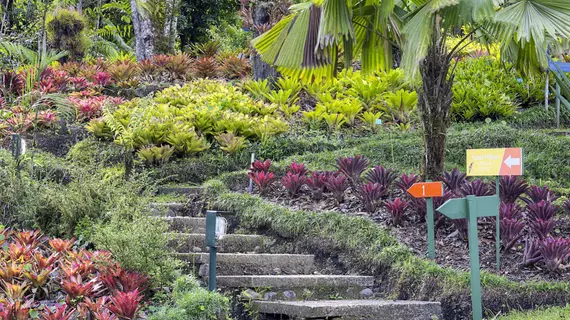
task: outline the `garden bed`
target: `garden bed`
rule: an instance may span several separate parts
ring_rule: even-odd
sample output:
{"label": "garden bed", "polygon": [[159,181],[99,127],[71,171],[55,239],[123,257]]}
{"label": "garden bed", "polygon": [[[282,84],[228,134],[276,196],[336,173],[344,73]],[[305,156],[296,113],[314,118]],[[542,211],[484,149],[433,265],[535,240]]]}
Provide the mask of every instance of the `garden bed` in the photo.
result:
{"label": "garden bed", "polygon": [[[352,191],[348,191],[344,202],[339,205],[330,196],[318,201],[314,200],[309,189],[304,187],[297,198],[292,199],[283,186],[273,186],[270,192],[264,195],[263,198],[275,204],[295,210],[314,212],[332,211],[349,215],[369,218],[379,225],[384,228],[402,244],[408,247],[418,256],[425,257],[427,252],[427,225],[425,221],[420,221],[409,209],[406,217],[401,226],[391,226],[390,218],[386,208],[381,207],[373,214],[366,213],[360,200]],[[570,281],[570,270],[559,273],[549,272],[538,266],[523,267],[524,243],[518,243],[508,252],[501,252],[501,270],[497,273],[496,266],[495,235],[495,222],[491,218],[479,219],[479,236],[480,260],[482,269],[492,273],[502,275],[510,280],[519,281],[544,280],[549,281]],[[468,242],[457,231],[454,225],[448,220],[437,230],[436,239],[436,263],[444,267],[448,267],[462,271],[469,271],[469,263]],[[566,217],[560,217],[559,224],[552,236],[563,237],[570,237],[570,220]],[[245,176],[243,184],[234,185],[232,191],[240,193],[248,193],[246,180]],[[388,201],[404,196],[401,191],[395,190],[392,195],[383,201]],[[529,230],[525,230],[523,238],[531,237]]]}

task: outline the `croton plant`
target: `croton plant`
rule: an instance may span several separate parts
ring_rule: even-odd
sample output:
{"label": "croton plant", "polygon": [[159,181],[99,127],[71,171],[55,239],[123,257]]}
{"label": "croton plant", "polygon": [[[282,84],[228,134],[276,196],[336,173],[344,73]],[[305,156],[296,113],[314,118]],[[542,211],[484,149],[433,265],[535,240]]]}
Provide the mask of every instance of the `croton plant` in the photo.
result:
{"label": "croton plant", "polygon": [[22,320],[31,319],[54,320],[90,319],[97,320],[132,320],[141,318],[145,290],[147,289],[148,276],[123,270],[118,263],[113,260],[109,252],[78,249],[74,240],[52,239],[47,238],[38,231],[13,231],[0,226],[0,295],[0,320]]}

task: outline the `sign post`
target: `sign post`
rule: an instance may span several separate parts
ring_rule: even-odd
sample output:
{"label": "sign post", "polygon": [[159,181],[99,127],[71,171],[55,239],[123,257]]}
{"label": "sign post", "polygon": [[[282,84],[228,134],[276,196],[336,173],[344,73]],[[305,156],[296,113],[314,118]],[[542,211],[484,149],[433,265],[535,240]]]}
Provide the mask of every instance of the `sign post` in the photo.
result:
{"label": "sign post", "polygon": [[467,176],[497,176],[496,185],[496,192],[495,196],[478,197],[470,195],[465,198],[450,199],[436,210],[451,219],[467,219],[468,225],[468,233],[470,264],[471,292],[472,298],[473,320],[482,320],[481,286],[477,220],[480,217],[496,216],[496,251],[497,269],[500,270],[500,217],[499,213],[500,199],[500,176],[522,175],[523,169],[522,148],[504,148],[502,149],[485,149],[467,150]]}
{"label": "sign post", "polygon": [[426,182],[422,183],[417,183],[413,185],[406,191],[415,198],[426,198],[426,211],[427,215],[426,218],[428,226],[428,257],[431,259],[435,259],[435,225],[434,218],[433,197],[439,197],[443,196],[443,182]]}

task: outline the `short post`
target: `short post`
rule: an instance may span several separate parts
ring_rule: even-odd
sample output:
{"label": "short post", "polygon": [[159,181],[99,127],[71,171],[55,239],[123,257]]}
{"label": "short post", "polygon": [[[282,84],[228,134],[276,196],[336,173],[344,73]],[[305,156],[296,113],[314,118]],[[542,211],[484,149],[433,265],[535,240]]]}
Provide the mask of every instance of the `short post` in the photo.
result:
{"label": "short post", "polygon": [[206,216],[206,236],[205,234],[206,245],[209,249],[209,261],[208,284],[208,288],[211,292],[216,290],[216,257],[217,253],[216,238],[217,211],[207,211]]}
{"label": "short post", "polygon": [[21,143],[21,139],[20,134],[12,134],[11,148],[11,152],[14,159],[18,160],[21,155],[22,147]]}
{"label": "short post", "polygon": [[[249,189],[248,189],[250,194],[253,193],[253,180],[250,176],[249,183]],[[252,153],[251,156],[250,164],[250,168],[252,168],[255,161],[255,153]]]}
{"label": "short post", "polygon": [[481,320],[482,318],[481,290],[480,273],[479,246],[478,244],[477,207],[476,196],[466,196],[468,204],[467,216],[468,220],[468,235],[469,245],[470,267],[471,290],[473,318],[475,320]]}

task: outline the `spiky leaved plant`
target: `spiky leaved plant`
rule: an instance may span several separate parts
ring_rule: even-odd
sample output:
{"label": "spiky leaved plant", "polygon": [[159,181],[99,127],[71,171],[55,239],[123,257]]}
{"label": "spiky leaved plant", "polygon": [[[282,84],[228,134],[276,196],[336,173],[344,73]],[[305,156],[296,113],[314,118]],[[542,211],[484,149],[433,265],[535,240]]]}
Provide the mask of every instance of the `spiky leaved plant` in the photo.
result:
{"label": "spiky leaved plant", "polygon": [[404,218],[406,211],[408,208],[408,204],[405,200],[398,198],[397,198],[392,201],[385,202],[385,206],[390,216],[392,224],[395,226],[399,226]]}
{"label": "spiky leaved plant", "polygon": [[528,185],[525,180],[517,176],[500,176],[500,183],[499,188],[501,201],[505,203],[514,203],[521,195],[525,193],[528,188]]}
{"label": "spiky leaved plant", "polygon": [[556,214],[559,208],[550,202],[548,201],[542,200],[539,202],[527,204],[527,210],[529,219],[534,220],[540,219],[545,220],[551,220]]}
{"label": "spiky leaved plant", "polygon": [[337,162],[336,166],[339,172],[343,174],[349,180],[353,187],[355,187],[360,184],[360,178],[363,172],[368,168],[369,162],[367,158],[359,155],[352,157],[339,157],[336,162]]}
{"label": "spiky leaved plant", "polygon": [[397,174],[390,168],[386,168],[383,166],[374,166],[366,175],[366,180],[373,183],[377,183],[384,186],[389,189],[394,181],[398,178]]}
{"label": "spiky leaved plant", "polygon": [[513,219],[505,218],[500,220],[500,227],[501,241],[505,252],[507,252],[522,238],[525,225],[523,222]]}
{"label": "spiky leaved plant", "polygon": [[378,207],[380,200],[386,195],[387,191],[387,187],[377,183],[369,182],[366,184],[364,184],[359,187],[359,197],[364,205],[365,208],[368,213],[373,214]]}
{"label": "spiky leaved plant", "polygon": [[528,204],[532,203],[536,203],[542,201],[554,202],[558,197],[550,190],[548,186],[541,187],[537,186],[531,186],[525,191],[526,197],[522,197],[522,200]]}
{"label": "spiky leaved plant", "polygon": [[345,193],[349,186],[348,179],[343,175],[330,175],[327,180],[325,185],[328,190],[332,193],[334,198],[338,204],[342,203],[344,200]]}
{"label": "spiky leaved plant", "polygon": [[467,182],[463,184],[460,188],[460,192],[465,196],[470,195],[479,196],[477,197],[484,196],[489,196],[493,194],[495,194],[494,193],[490,186],[486,183],[480,179],[477,179],[470,182]]}
{"label": "spiky leaved plant", "polygon": [[420,176],[419,176],[412,173],[410,174],[403,174],[397,179],[396,184],[397,188],[401,190],[402,192],[406,193],[409,188],[414,184],[420,181]]}
{"label": "spiky leaved plant", "polygon": [[287,172],[286,175],[281,178],[281,183],[287,190],[290,197],[293,198],[297,197],[298,194],[302,187],[302,186],[306,184],[307,180],[306,176],[299,173]]}
{"label": "spiky leaved plant", "polygon": [[459,193],[462,186],[467,182],[468,182],[466,178],[466,173],[462,173],[461,171],[456,168],[454,168],[451,172],[445,171],[443,175],[443,179],[442,179],[445,185],[452,191],[456,193]]}

